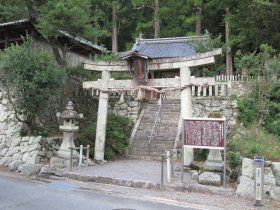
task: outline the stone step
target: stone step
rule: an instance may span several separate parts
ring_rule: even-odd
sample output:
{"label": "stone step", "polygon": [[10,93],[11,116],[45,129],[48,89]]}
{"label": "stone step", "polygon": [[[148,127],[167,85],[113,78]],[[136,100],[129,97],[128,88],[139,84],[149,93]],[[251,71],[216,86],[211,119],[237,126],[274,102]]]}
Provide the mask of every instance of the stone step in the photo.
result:
{"label": "stone step", "polygon": [[152,151],[151,152],[147,151],[143,151],[131,150],[129,154],[129,155],[133,155],[146,156],[154,156],[161,157],[164,153],[165,155],[165,151],[160,151],[156,152]]}
{"label": "stone step", "polygon": [[[168,136],[166,135],[154,135],[152,138],[153,141],[165,141],[163,142],[170,141],[175,141],[176,134],[175,136],[175,134],[173,135]],[[148,136],[144,136],[138,135],[140,136],[136,136],[134,140],[135,141],[149,141],[150,137]]]}
{"label": "stone step", "polygon": [[[175,113],[180,112],[180,107],[171,107],[167,108],[168,107],[164,108],[161,108],[160,112],[162,113],[164,112]],[[158,108],[156,107],[147,107],[146,110],[146,112],[151,113],[156,113],[158,112]]]}
{"label": "stone step", "polygon": [[141,155],[128,155],[127,157],[130,159],[141,160],[145,160],[149,161],[154,160],[161,161],[162,158],[157,156],[151,156],[143,155],[145,156]]}
{"label": "stone step", "polygon": [[[154,148],[162,148],[167,147],[169,148],[174,146],[174,141],[163,141],[165,142],[159,141],[151,141],[151,147]],[[136,147],[149,148],[149,141],[134,141],[132,145],[132,147]]]}
{"label": "stone step", "polygon": [[161,155],[165,154],[165,150],[172,150],[174,146],[174,143],[177,132],[177,128],[180,117],[180,107],[181,103],[180,100],[165,100],[161,107],[161,111],[158,117],[158,121],[156,123],[156,128],[153,134],[152,138],[151,145],[149,145],[149,141],[152,130],[155,123],[156,118],[159,106],[158,107],[157,99],[153,101],[149,101],[146,105],[145,112],[142,118],[139,126],[137,131],[129,153],[129,157],[133,157],[137,159],[149,158],[153,157],[161,159]]}
{"label": "stone step", "polygon": [[[162,102],[162,104],[181,104],[181,100],[179,99],[164,99]],[[154,104],[158,104],[158,100],[151,100],[147,102],[147,105]]]}

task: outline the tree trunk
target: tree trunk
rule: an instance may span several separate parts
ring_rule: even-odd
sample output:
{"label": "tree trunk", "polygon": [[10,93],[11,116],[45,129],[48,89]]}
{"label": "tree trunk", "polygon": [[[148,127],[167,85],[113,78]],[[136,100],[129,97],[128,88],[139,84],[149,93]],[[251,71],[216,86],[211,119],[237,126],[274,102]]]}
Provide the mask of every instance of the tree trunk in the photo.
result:
{"label": "tree trunk", "polygon": [[200,0],[200,4],[196,6],[195,10],[196,12],[196,20],[195,31],[196,35],[200,36],[202,31],[202,25],[201,21],[203,8],[203,0]]}
{"label": "tree trunk", "polygon": [[112,12],[112,25],[113,23],[112,30],[112,52],[118,52],[118,36],[117,32],[118,34],[117,25],[117,20],[116,7],[117,6],[113,5]]}
{"label": "tree trunk", "polygon": [[59,51],[58,47],[55,42],[55,38],[51,37],[47,37],[49,38],[47,39],[49,44],[50,44],[51,47],[56,60],[60,66],[64,67],[65,65],[66,67],[66,61],[62,59],[62,58]]}
{"label": "tree trunk", "polygon": [[201,35],[202,26],[201,25],[202,10],[202,6],[200,5],[201,6],[197,6],[196,9],[196,22],[195,31],[196,35]]}
{"label": "tree trunk", "polygon": [[160,0],[155,0],[155,8],[154,19],[154,23],[155,21],[154,26],[155,38],[158,38],[160,35],[160,17],[159,13],[160,7]]}
{"label": "tree trunk", "polygon": [[[226,17],[225,21],[225,35],[227,47],[226,54],[226,75],[232,75],[233,73],[233,69],[232,54],[231,47],[229,45],[229,22]],[[227,18],[229,14],[229,8],[226,8],[226,16]]]}

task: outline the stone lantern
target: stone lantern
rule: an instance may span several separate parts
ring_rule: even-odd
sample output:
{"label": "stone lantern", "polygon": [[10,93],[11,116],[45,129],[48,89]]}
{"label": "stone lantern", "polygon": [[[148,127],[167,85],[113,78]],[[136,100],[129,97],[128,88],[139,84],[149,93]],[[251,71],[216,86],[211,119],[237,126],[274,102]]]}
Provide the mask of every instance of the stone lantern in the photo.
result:
{"label": "stone lantern", "polygon": [[[50,162],[50,165],[56,167],[61,167],[59,168],[71,166],[70,165],[71,151],[69,148],[73,148],[75,147],[74,140],[74,136],[75,132],[77,132],[79,128],[77,125],[77,120],[82,118],[83,116],[82,114],[78,114],[77,112],[73,110],[73,104],[70,100],[66,105],[66,109],[65,111],[61,113],[57,112],[57,117],[63,121],[63,124],[59,126],[59,128],[63,133],[63,140],[61,145],[57,153],[57,157],[52,158]],[[77,162],[79,154],[78,153],[74,148],[73,153],[73,163]]]}

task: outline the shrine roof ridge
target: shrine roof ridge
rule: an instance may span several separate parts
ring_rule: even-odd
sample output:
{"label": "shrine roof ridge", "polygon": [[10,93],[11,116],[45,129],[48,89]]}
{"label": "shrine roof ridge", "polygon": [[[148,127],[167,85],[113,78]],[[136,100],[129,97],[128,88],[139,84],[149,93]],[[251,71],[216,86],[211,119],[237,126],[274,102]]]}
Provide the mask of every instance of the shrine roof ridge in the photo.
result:
{"label": "shrine roof ridge", "polygon": [[195,47],[198,41],[199,42],[206,40],[208,38],[205,36],[193,36],[189,37],[182,37],[162,38],[148,39],[138,38],[133,46],[131,50],[121,53],[121,56],[125,59],[130,58],[128,57],[137,55],[141,56],[146,56],[146,57],[151,59],[166,58],[170,58],[185,57],[194,55],[198,53]]}
{"label": "shrine roof ridge", "polygon": [[204,36],[190,36],[188,37],[175,37],[159,38],[155,38],[149,39],[139,38],[137,39],[135,44],[140,43],[138,42],[143,42],[158,43],[162,43],[181,42],[189,41],[200,40],[205,40],[208,38]]}

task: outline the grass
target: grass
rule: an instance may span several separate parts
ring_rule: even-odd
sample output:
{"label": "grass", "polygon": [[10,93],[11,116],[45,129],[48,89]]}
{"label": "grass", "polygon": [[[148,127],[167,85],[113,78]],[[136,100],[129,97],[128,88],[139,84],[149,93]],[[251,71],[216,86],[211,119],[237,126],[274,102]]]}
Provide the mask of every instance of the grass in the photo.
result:
{"label": "grass", "polygon": [[268,133],[262,128],[260,128],[254,125],[253,125],[249,128],[245,129],[241,132],[240,133],[236,133],[231,140],[230,145],[230,150],[236,152],[236,151],[240,152],[242,156],[250,158],[252,158],[256,155],[260,155],[265,157],[265,159],[275,161],[280,161],[280,140],[279,136],[272,135]]}

